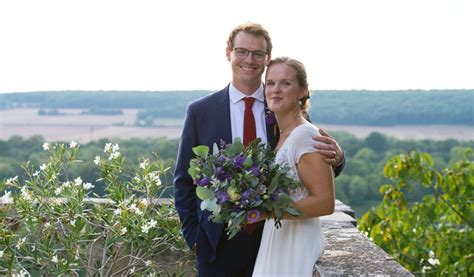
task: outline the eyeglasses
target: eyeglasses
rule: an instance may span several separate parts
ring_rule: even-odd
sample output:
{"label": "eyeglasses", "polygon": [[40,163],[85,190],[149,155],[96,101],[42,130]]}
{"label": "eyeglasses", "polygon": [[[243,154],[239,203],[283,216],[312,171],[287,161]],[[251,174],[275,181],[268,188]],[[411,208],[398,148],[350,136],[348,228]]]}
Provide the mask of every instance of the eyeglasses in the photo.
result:
{"label": "eyeglasses", "polygon": [[238,58],[242,58],[242,59],[247,57],[250,52],[252,54],[252,58],[256,61],[263,61],[265,58],[267,53],[259,50],[251,51],[245,48],[233,48],[234,53]]}

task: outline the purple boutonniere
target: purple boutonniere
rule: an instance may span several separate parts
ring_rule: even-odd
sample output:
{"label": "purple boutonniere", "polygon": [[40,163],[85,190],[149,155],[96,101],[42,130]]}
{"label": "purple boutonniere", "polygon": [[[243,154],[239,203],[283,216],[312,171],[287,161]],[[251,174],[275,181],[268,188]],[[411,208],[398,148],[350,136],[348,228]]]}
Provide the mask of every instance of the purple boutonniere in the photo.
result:
{"label": "purple boutonniere", "polygon": [[265,120],[266,124],[271,125],[269,124],[273,124],[277,121],[276,120],[275,116],[273,112],[269,110],[266,111]]}

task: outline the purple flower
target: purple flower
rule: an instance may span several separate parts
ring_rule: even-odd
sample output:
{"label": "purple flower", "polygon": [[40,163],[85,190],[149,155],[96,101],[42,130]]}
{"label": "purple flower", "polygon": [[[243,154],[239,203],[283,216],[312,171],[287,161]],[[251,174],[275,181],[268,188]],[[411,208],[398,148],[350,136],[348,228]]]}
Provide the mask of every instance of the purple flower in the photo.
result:
{"label": "purple flower", "polygon": [[278,188],[271,197],[272,201],[278,200],[280,196],[280,194],[284,193],[286,192],[282,189],[280,188]]}
{"label": "purple flower", "polygon": [[233,176],[232,175],[231,173],[225,173],[225,178],[229,183],[231,181]]}
{"label": "purple flower", "polygon": [[226,191],[222,191],[220,190],[218,191],[217,192],[217,202],[218,204],[222,204],[228,201],[229,200],[229,196],[227,192]]}
{"label": "purple flower", "polygon": [[226,180],[230,182],[232,179],[232,174],[229,172],[225,172],[223,168],[224,167],[217,167],[215,171],[215,175],[219,181],[224,181]]}
{"label": "purple flower", "polygon": [[256,177],[260,176],[260,170],[259,166],[253,166],[251,170],[252,170],[254,176]]}
{"label": "purple flower", "polygon": [[248,189],[243,192],[242,191],[240,202],[242,207],[246,207],[250,205],[255,201],[259,201],[258,200],[257,198],[256,200],[252,193],[252,190]]}
{"label": "purple flower", "polygon": [[265,116],[266,125],[267,124],[273,124],[277,121],[276,120],[274,113],[272,111],[268,111]]}
{"label": "purple flower", "polygon": [[259,211],[255,209],[251,209],[253,210],[248,211],[246,216],[248,224],[249,223],[253,223],[257,222],[260,218],[260,214],[261,215]]}
{"label": "purple flower", "polygon": [[210,181],[209,183],[209,178],[206,176],[202,178],[197,180],[196,183],[197,181],[197,185],[201,186],[205,186],[209,185]]}
{"label": "purple flower", "polygon": [[236,168],[241,169],[243,166],[244,160],[245,162],[245,157],[241,154],[239,155],[238,156],[234,158],[233,163],[234,168]]}
{"label": "purple flower", "polygon": [[242,194],[242,202],[246,200],[250,200],[250,199],[252,195],[251,190],[247,189],[249,190],[245,190]]}
{"label": "purple flower", "polygon": [[224,172],[223,167],[219,166],[220,167],[216,167],[215,172],[215,174],[219,180],[220,178],[220,177]]}
{"label": "purple flower", "polygon": [[232,203],[231,207],[230,205],[230,210],[237,213],[243,210],[244,210],[242,205],[240,201],[236,201],[238,202],[229,202],[227,203]]}

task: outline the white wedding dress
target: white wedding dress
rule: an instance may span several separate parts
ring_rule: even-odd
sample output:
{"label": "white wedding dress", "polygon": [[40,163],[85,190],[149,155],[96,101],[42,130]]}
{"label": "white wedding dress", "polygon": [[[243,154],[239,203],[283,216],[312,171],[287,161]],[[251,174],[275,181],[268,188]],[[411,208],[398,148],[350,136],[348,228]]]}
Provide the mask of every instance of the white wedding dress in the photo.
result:
{"label": "white wedding dress", "polygon": [[[307,219],[282,220],[282,226],[277,229],[274,224],[274,220],[270,219],[265,222],[261,243],[253,272],[253,276],[312,276],[315,263],[322,253],[325,245],[323,234],[320,223],[319,218],[311,218]],[[290,169],[290,173],[294,179],[298,179],[296,169],[296,165],[303,154],[316,151],[313,146],[315,142],[312,137],[319,134],[318,128],[307,122],[296,127],[285,141],[276,154],[276,162],[280,164],[286,164]],[[305,186],[301,184],[301,187],[291,192],[291,196],[294,201],[304,198],[309,195]]]}

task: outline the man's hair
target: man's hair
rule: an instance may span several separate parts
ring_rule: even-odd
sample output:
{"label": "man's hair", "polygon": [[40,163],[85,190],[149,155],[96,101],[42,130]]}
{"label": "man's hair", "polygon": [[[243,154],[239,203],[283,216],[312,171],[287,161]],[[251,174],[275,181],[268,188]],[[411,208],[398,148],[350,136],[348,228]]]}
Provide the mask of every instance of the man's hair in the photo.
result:
{"label": "man's hair", "polygon": [[229,35],[228,38],[227,42],[227,46],[230,50],[234,48],[234,40],[237,34],[242,31],[253,35],[258,37],[263,36],[267,43],[267,48],[266,50],[267,54],[271,54],[272,48],[272,44],[271,39],[266,29],[264,29],[262,25],[255,23],[247,22],[242,24],[241,24],[233,29]]}

